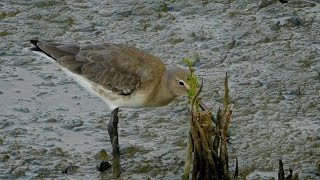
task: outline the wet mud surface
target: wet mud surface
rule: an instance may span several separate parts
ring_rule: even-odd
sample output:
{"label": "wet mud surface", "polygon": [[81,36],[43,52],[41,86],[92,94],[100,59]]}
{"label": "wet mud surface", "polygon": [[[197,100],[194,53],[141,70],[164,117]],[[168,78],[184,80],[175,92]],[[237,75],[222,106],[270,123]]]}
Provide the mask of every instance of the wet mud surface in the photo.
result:
{"label": "wet mud surface", "polygon": [[[158,1],[85,1],[81,0],[25,1],[6,0],[0,3],[0,179],[39,179],[43,178],[66,179],[111,179],[111,170],[101,174],[95,167],[102,161],[97,154],[104,148],[110,155],[111,147],[107,132],[107,124],[110,112],[106,105],[98,98],[90,94],[77,84],[57,67],[45,59],[25,50],[30,45],[29,40],[35,37],[52,40],[85,43],[106,41],[131,44],[162,58],[167,65],[183,65],[182,57],[197,57],[196,72],[205,79],[203,99],[208,105],[216,110],[222,104],[224,75],[227,71],[230,76],[230,94],[235,107],[234,117],[230,127],[231,143],[229,147],[230,166],[237,155],[242,178],[248,174],[248,179],[270,179],[277,176],[278,159],[283,159],[286,171],[290,167],[299,174],[301,179],[319,179],[320,143],[320,15],[320,3],[316,0],[290,1],[287,5],[266,0],[256,1],[251,0],[241,1],[165,1],[166,5]],[[180,98],[165,107],[157,108],[122,109],[119,114],[120,118],[119,129],[123,173],[121,179],[181,179],[183,172],[184,158],[188,125],[187,99]],[[61,172],[69,165],[75,166],[68,175]]]}

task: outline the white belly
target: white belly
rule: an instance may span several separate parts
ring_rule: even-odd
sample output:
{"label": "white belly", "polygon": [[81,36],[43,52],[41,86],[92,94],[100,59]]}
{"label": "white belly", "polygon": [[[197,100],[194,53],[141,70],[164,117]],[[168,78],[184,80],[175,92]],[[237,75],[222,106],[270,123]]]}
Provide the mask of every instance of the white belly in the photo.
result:
{"label": "white belly", "polygon": [[65,68],[60,66],[61,68],[67,75],[71,77],[79,84],[93,94],[94,94],[102,99],[108,106],[111,110],[112,110],[118,107],[143,107],[145,98],[146,97],[142,95],[144,94],[133,93],[129,95],[120,95],[116,94],[109,90],[104,89],[102,86],[90,81],[84,77],[80,75],[73,73]]}

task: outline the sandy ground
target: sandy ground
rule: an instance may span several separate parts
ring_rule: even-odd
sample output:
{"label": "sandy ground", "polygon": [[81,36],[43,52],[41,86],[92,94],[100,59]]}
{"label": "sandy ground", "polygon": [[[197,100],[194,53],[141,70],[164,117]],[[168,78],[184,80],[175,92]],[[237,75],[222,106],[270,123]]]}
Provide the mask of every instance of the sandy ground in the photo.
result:
{"label": "sandy ground", "polygon": [[[83,44],[93,42],[110,42],[129,43],[160,57],[170,66],[183,65],[181,59],[185,57],[197,57],[196,72],[205,79],[205,87],[202,95],[208,106],[216,110],[222,103],[224,73],[229,72],[232,102],[235,106],[235,113],[230,129],[231,141],[230,150],[230,166],[238,156],[242,179],[247,175],[248,179],[273,179],[278,169],[278,159],[283,159],[286,172],[289,167],[300,174],[300,179],[320,179],[317,164],[320,160],[320,16],[320,2],[316,0],[291,1],[287,4],[262,2],[257,0],[229,1],[220,0],[210,1],[194,1],[174,0],[161,2],[153,0],[94,1],[75,0],[29,1],[3,0],[0,5],[0,179],[39,179],[43,178],[64,179],[110,179],[110,170],[102,174],[95,169],[100,161],[95,155],[103,148],[110,154],[111,148],[106,128],[110,111],[102,101],[87,92],[50,62],[23,49],[30,46],[29,40],[35,37],[47,40],[78,42]],[[180,98],[164,108],[124,109],[120,112],[120,140],[122,155],[123,179],[181,179],[183,171],[186,137],[188,130],[186,99]],[[79,168],[70,175],[63,174],[62,169],[71,164]]]}

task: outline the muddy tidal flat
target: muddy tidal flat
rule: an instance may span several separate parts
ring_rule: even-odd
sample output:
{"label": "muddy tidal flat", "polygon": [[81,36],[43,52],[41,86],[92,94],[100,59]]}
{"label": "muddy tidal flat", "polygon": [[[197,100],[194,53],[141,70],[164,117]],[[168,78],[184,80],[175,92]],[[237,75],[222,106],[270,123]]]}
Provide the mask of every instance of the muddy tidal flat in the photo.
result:
{"label": "muddy tidal flat", "polygon": [[[285,171],[292,167],[302,180],[320,180],[320,0],[291,0],[285,4],[272,0],[164,0],[94,0],[90,1],[78,0],[19,0],[2,0],[0,4],[0,179],[111,179],[112,175],[111,169],[101,174],[96,167],[102,160],[98,153],[104,148],[109,155],[106,159],[111,160],[111,146],[107,132],[107,127],[110,111],[103,101],[88,92],[49,61],[26,50],[30,45],[29,40],[33,38],[48,40],[75,42],[83,44],[104,42],[127,43],[161,57],[168,66],[185,66],[181,59],[187,57],[196,59],[195,65],[196,73],[204,78],[203,101],[215,111],[223,104],[223,79],[226,71],[230,75],[230,96],[235,110],[230,129],[229,164],[232,171],[235,157],[239,158],[240,177],[255,180],[277,179],[278,160],[283,159]],[[123,109],[119,112],[119,131],[121,151],[122,179],[181,179],[183,174],[184,160],[188,128],[188,116],[187,99],[180,98],[165,107],[157,108]],[[75,166],[68,174],[62,172],[69,165]]]}

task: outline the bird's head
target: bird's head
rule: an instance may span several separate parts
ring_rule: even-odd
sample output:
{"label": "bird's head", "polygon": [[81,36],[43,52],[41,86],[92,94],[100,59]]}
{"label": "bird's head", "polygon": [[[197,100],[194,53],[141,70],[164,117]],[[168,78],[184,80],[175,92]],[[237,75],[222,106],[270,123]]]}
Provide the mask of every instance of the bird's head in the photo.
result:
{"label": "bird's head", "polygon": [[169,89],[175,96],[188,96],[188,91],[190,88],[187,81],[189,76],[190,76],[190,71],[187,70],[183,68],[177,67],[172,68],[168,69]]}

